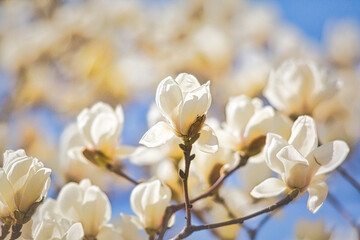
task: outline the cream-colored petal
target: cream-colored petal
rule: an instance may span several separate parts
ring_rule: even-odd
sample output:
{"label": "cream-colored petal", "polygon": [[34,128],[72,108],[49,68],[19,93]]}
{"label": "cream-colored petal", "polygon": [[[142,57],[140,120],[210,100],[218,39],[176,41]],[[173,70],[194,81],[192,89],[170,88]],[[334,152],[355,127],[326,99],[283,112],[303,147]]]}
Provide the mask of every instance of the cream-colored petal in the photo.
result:
{"label": "cream-colored petal", "polygon": [[200,87],[200,84],[197,79],[193,75],[185,73],[181,73],[176,77],[175,82],[177,82],[181,89],[184,93],[190,92]]}
{"label": "cream-colored petal", "polygon": [[179,105],[183,102],[183,98],[181,89],[179,85],[170,77],[168,77],[163,80],[162,80],[158,86],[156,93],[156,103],[159,109],[165,117],[169,120],[173,119],[172,118],[173,113],[178,109]]}
{"label": "cream-colored petal", "polygon": [[123,109],[121,105],[117,105],[119,106],[116,106],[115,111],[115,116],[116,114],[118,124],[119,132],[120,133],[122,132],[122,128],[124,123],[124,113]]}
{"label": "cream-colored petal", "polygon": [[189,93],[185,96],[183,105],[180,111],[180,129],[176,130],[179,130],[181,134],[186,135],[191,125],[196,121],[197,117],[201,116],[206,113],[210,106],[211,102],[211,97],[209,85],[209,82],[196,89]]}
{"label": "cream-colored petal", "polygon": [[6,174],[3,169],[0,169],[0,201],[2,201],[5,206],[9,208],[10,212],[13,212],[16,208],[14,196],[14,192],[11,184],[8,180]]}
{"label": "cream-colored petal", "polygon": [[322,205],[326,198],[328,193],[328,188],[325,182],[323,181],[316,181],[309,186],[308,190],[309,196],[307,204],[307,207],[312,213],[316,213]]}
{"label": "cream-colored petal", "polygon": [[316,126],[314,119],[309,116],[300,116],[293,124],[291,136],[289,140],[289,144],[294,146],[302,155],[306,157],[312,151],[317,148],[318,144],[318,140]]}
{"label": "cream-colored petal", "polygon": [[31,205],[37,201],[41,200],[41,197],[45,197],[44,192],[46,193],[48,188],[50,184],[50,178],[51,170],[47,168],[43,168],[36,172],[28,181],[23,192],[22,193],[21,200],[19,204],[19,210],[23,212],[26,212]]}
{"label": "cream-colored petal", "polygon": [[279,135],[271,133],[268,133],[266,138],[266,142],[263,152],[264,150],[265,161],[270,169],[275,172],[281,174],[285,171],[284,168],[283,164],[276,156],[279,151],[284,147],[288,145],[287,141]]}
{"label": "cream-colored petal", "polygon": [[261,136],[265,136],[269,132],[274,132],[272,131],[271,131],[274,124],[274,119],[275,113],[273,108],[269,106],[267,106],[258,111],[252,116],[247,124],[245,129],[244,136],[247,142],[250,143],[255,139]]}
{"label": "cream-colored petal", "polygon": [[313,155],[312,155],[317,165],[320,165],[318,170],[315,175],[319,175],[327,173],[332,171],[340,165],[346,158],[350,150],[347,144],[343,141],[341,141],[337,140],[337,141],[330,142],[325,144],[314,150]]}
{"label": "cream-colored petal", "polygon": [[169,124],[162,121],[161,121],[157,123],[146,132],[139,142],[139,143],[144,145],[148,147],[157,147],[163,144],[164,144],[172,138],[175,136],[174,131]]}
{"label": "cream-colored petal", "polygon": [[288,145],[280,150],[276,156],[277,156],[280,161],[282,161],[285,169],[283,176],[286,183],[290,188],[302,188],[308,185],[310,181],[308,171],[309,173],[309,163],[292,145]]}
{"label": "cream-colored petal", "polygon": [[94,120],[91,127],[91,137],[92,141],[95,145],[94,147],[100,148],[105,145],[110,145],[115,147],[120,133],[120,126],[117,120],[116,115],[112,114],[99,114]]}
{"label": "cream-colored petal", "polygon": [[195,143],[201,151],[209,153],[214,153],[218,151],[218,140],[216,135],[212,128],[208,125],[205,124],[201,130],[200,132],[200,136],[198,140]]}
{"label": "cream-colored petal", "polygon": [[110,220],[111,216],[111,206],[109,200],[105,194],[97,186],[91,185],[86,191],[83,197],[82,210],[81,217],[81,221],[84,229],[85,235],[97,235],[101,226],[105,224]]}
{"label": "cream-colored petal", "polygon": [[234,135],[238,135],[239,137],[245,130],[245,128],[249,120],[253,115],[255,111],[255,107],[252,101],[245,95],[241,95],[239,96],[230,98],[229,102],[226,106],[226,124],[228,128],[232,131],[234,131]]}
{"label": "cream-colored petal", "polygon": [[262,198],[273,197],[278,195],[285,191],[287,187],[286,186],[284,182],[277,178],[268,178],[262,182],[253,189],[250,194],[254,197],[257,198]]}
{"label": "cream-colored petal", "polygon": [[83,239],[84,235],[84,231],[82,226],[80,222],[76,223],[75,223],[69,228],[64,237],[64,240],[79,240]]}

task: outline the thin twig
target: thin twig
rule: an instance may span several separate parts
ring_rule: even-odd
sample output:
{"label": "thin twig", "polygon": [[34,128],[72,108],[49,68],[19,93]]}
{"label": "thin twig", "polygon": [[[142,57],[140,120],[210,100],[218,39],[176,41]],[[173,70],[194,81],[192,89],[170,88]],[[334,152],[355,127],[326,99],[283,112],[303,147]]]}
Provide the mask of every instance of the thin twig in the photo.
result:
{"label": "thin twig", "polygon": [[261,229],[271,218],[277,210],[274,210],[273,212],[265,216],[260,222],[256,228],[252,229],[247,229],[247,230],[250,240],[255,240],[258,233]]}
{"label": "thin twig", "polygon": [[340,166],[335,170],[340,173],[340,175],[346,179],[354,188],[356,188],[359,193],[360,193],[360,185],[346,170],[342,167]]}
{"label": "thin twig", "polygon": [[132,178],[125,173],[119,168],[112,166],[114,165],[108,164],[107,163],[106,167],[108,170],[121,177],[127,180],[135,185],[138,185],[140,182],[137,181]]}
{"label": "thin twig", "polygon": [[341,204],[335,197],[332,193],[329,192],[327,198],[332,206],[334,207],[334,209],[338,211],[346,221],[348,221],[350,225],[356,228],[358,228],[358,226],[356,222],[352,217],[345,209]]}
{"label": "thin twig", "polygon": [[239,218],[223,222],[216,223],[212,224],[207,224],[196,226],[191,226],[187,228],[174,238],[172,239],[176,240],[183,239],[195,232],[208,229],[212,229],[231,225],[236,224],[241,224],[245,221],[252,218],[259,216],[259,215],[273,211],[281,207],[286,205],[296,198],[300,192],[299,189],[294,189],[284,198],[278,202],[271,206],[262,210],[241,218]]}
{"label": "thin twig", "polygon": [[[242,167],[245,166],[249,158],[250,157],[246,155],[244,156],[240,156],[241,159],[240,159],[239,163],[230,170],[223,173],[217,180],[207,191],[195,198],[190,200],[191,205],[192,204],[202,199],[213,195],[214,193],[229,176],[237,170]],[[181,204],[172,205],[168,207],[167,208],[164,215],[161,230],[160,229],[158,240],[162,240],[164,236],[167,229],[169,219],[174,213],[184,208],[185,207],[185,203],[179,203]]]}

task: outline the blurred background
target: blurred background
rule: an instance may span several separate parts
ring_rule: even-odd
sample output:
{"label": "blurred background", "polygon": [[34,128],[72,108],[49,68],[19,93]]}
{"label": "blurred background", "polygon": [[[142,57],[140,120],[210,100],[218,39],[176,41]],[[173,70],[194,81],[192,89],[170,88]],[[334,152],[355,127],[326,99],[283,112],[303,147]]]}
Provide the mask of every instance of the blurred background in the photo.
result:
{"label": "blurred background", "polygon": [[[193,74],[203,83],[210,79],[213,99],[210,115],[224,121],[224,107],[230,96],[245,94],[251,97],[261,97],[270,71],[289,58],[311,59],[324,66],[341,79],[347,87],[341,94],[344,105],[335,112],[325,113],[318,119],[334,130],[322,138],[346,140],[352,147],[351,155],[343,167],[360,182],[360,154],[357,145],[360,132],[359,116],[360,64],[360,0],[322,0],[304,1],[216,0],[176,1],[154,0],[148,1],[82,0],[0,0],[0,153],[7,149],[24,148],[28,155],[35,156],[54,170],[51,196],[56,197],[56,192],[65,182],[82,177],[91,177],[91,171],[79,174],[66,161],[64,154],[66,147],[66,127],[74,121],[81,110],[101,100],[115,106],[120,104],[124,107],[125,123],[121,138],[124,144],[135,146],[148,128],[147,113],[154,98],[157,85],[163,78],[185,72]],[[302,197],[269,220],[257,235],[257,239],[296,239],[296,229],[300,229],[298,221],[302,220],[327,231],[332,231],[342,239],[356,239],[356,232],[350,222],[359,223],[360,209],[360,194],[346,181],[337,172],[328,178],[329,187],[343,208],[342,212],[327,201],[317,214],[313,215],[306,208],[307,197]],[[101,179],[91,179],[106,191],[111,199],[114,219],[119,217],[120,212],[132,214],[129,204],[129,194],[132,188],[121,180],[107,176]],[[124,166],[134,176],[147,178],[146,168],[135,166],[126,161]],[[201,232],[192,235],[189,239],[215,239],[211,232]],[[178,232],[183,226],[183,213],[179,213],[173,232]],[[236,186],[241,178],[236,176],[226,183],[230,186]],[[246,231],[239,230],[238,239],[248,239]],[[255,226],[260,220],[256,219],[248,223]]]}

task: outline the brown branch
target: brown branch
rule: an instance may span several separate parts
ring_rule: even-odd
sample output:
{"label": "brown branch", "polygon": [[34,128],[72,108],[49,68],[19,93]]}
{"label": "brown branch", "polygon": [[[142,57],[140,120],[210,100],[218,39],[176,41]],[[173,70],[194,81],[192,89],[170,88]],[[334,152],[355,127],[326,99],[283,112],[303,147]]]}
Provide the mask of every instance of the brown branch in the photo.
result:
{"label": "brown branch", "polygon": [[183,151],[185,162],[185,169],[184,173],[180,168],[179,173],[179,174],[182,180],[183,189],[185,201],[186,221],[186,227],[192,226],[191,225],[191,210],[192,206],[190,202],[189,192],[188,187],[188,179],[189,177],[191,160],[196,156],[194,155],[191,156],[192,144],[189,140],[188,138],[184,138],[184,144],[181,144],[180,147]]}
{"label": "brown branch", "polygon": [[334,207],[335,210],[339,212],[346,221],[348,221],[349,224],[355,228],[357,228],[358,230],[359,227],[356,222],[335,197],[332,193],[329,192],[327,196],[327,200],[328,199],[330,204]]}
{"label": "brown branch", "polygon": [[354,188],[356,188],[359,193],[360,193],[360,184],[346,171],[343,167],[339,166],[336,170],[336,171],[341,174],[340,175],[346,179]]}
{"label": "brown branch", "polygon": [[249,236],[250,240],[255,240],[257,235],[260,230],[269,220],[277,210],[274,210],[273,212],[265,216],[260,222],[257,226],[256,228],[252,229],[248,228],[247,231],[247,232]]}
{"label": "brown branch", "polygon": [[127,180],[135,185],[137,185],[141,182],[139,182],[135,180],[129,176],[124,172],[120,169],[122,168],[118,168],[113,165],[109,164],[107,164],[106,167],[108,170],[121,177]]}
{"label": "brown branch", "polygon": [[[195,198],[190,200],[191,205],[192,204],[202,199],[213,195],[214,193],[228,177],[241,167],[245,166],[249,158],[247,155],[243,156],[240,155],[240,159],[239,163],[230,170],[223,173],[217,180],[207,191]],[[185,203],[179,203],[181,204],[172,205],[168,207],[167,208],[164,215],[163,219],[163,223],[160,231],[159,234],[158,240],[162,240],[164,236],[167,229],[169,219],[174,213],[184,208],[185,207]]]}
{"label": "brown branch", "polygon": [[186,228],[178,235],[174,238],[172,239],[176,240],[183,239],[195,232],[208,229],[212,229],[231,225],[236,224],[241,224],[245,222],[246,220],[259,216],[259,215],[273,211],[281,207],[286,205],[296,198],[300,192],[299,189],[293,189],[286,197],[282,199],[278,202],[271,206],[260,211],[254,213],[247,216],[227,221],[223,222],[202,225],[196,226],[191,226],[187,228]]}

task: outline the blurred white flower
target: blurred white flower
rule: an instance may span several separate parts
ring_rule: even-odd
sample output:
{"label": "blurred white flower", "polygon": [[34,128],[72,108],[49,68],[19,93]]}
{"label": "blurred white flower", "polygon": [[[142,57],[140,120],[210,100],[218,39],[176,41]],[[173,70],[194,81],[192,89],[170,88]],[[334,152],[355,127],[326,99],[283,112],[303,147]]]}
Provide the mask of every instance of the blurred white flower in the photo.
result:
{"label": "blurred white flower", "polygon": [[32,239],[43,240],[51,239],[58,240],[62,239],[67,240],[81,240],[84,236],[84,232],[82,226],[80,222],[75,222],[71,220],[67,219],[62,216],[60,211],[57,207],[57,202],[52,199],[47,199],[39,208],[37,212],[32,219],[32,225],[31,230],[25,229],[22,235],[27,239],[25,236],[31,236]]}
{"label": "blurred white flower", "polygon": [[[90,237],[96,237],[101,238],[98,236],[110,234],[112,236],[117,234],[108,223],[111,217],[111,206],[108,197],[96,186],[91,184],[90,180],[84,179],[79,184],[71,183],[66,184],[61,190],[58,196],[57,202],[57,206],[62,216],[74,222],[80,222],[82,226],[85,236]],[[102,239],[108,239],[107,237]]]}
{"label": "blurred white flower", "polygon": [[[113,162],[117,156],[120,157],[127,157],[133,152],[133,148],[126,146],[119,145],[118,139],[123,127],[123,123],[124,119],[122,107],[119,104],[114,111],[111,106],[102,102],[98,102],[89,109],[85,108],[77,117],[77,125],[86,145],[86,149],[105,158],[107,162]],[[90,161],[92,157],[86,156]],[[97,164],[102,165],[98,161]]]}
{"label": "blurred white flower", "polygon": [[348,145],[343,141],[333,141],[318,147],[318,141],[317,132],[314,120],[308,116],[300,116],[294,123],[292,129],[292,133],[288,141],[276,134],[268,133],[264,150],[265,154],[265,160],[269,168],[280,175],[281,179],[275,178],[269,178],[258,185],[251,191],[251,195],[257,198],[270,197],[276,196],[289,189],[298,189],[302,193],[307,190],[309,194],[307,207],[313,214],[321,207],[326,198],[328,190],[325,181],[325,174],[333,170],[341,164],[345,159],[349,151]]}
{"label": "blurred white flower", "polygon": [[0,169],[0,203],[1,217],[17,217],[14,213],[16,211],[20,212],[24,219],[16,219],[24,223],[30,220],[27,215],[28,211],[30,212],[36,208],[41,200],[46,197],[48,189],[50,185],[50,177],[51,171],[49,168],[45,168],[42,162],[37,159],[26,155],[24,150],[21,149],[16,151],[10,150],[4,151],[3,168]]}
{"label": "blurred white flower", "polygon": [[133,219],[144,229],[149,232],[156,233],[156,231],[160,229],[165,211],[171,200],[171,192],[170,188],[157,179],[155,179],[147,182],[141,183],[134,188],[131,194],[130,199],[131,207],[134,212],[138,217]]}
{"label": "blurred white flower", "polygon": [[360,54],[360,30],[359,25],[355,21],[347,20],[343,20],[336,23],[329,25],[325,30],[325,39],[327,47],[328,56],[331,61],[341,66],[352,67],[359,60]]}
{"label": "blurred white flower", "polygon": [[211,96],[209,86],[209,82],[203,85],[200,85],[197,79],[190,74],[182,73],[175,79],[168,77],[162,80],[158,86],[156,94],[156,103],[163,116],[165,117],[167,121],[160,121],[147,131],[140,141],[140,143],[148,147],[156,147],[164,144],[175,136],[180,137],[186,136],[190,138],[195,136],[199,131],[200,137],[196,142],[203,151],[212,152],[217,152],[217,139],[213,131],[208,125],[204,124],[205,117],[211,103]]}
{"label": "blurred white flower", "polygon": [[296,116],[304,114],[309,114],[311,115],[315,107],[323,101],[331,98],[338,91],[340,82],[327,73],[324,69],[320,69],[314,62],[301,60],[290,60],[286,61],[274,71],[270,73],[268,84],[264,92],[265,96],[276,109],[289,115]]}
{"label": "blurred white flower", "polygon": [[276,113],[272,107],[268,106],[263,107],[261,100],[257,98],[251,99],[244,95],[242,95],[231,98],[229,102],[226,106],[226,123],[224,123],[224,131],[222,131],[218,134],[220,141],[224,148],[227,148],[237,152],[237,151],[251,155],[255,155],[261,151],[265,141],[266,134],[271,131],[286,137],[290,136],[290,128],[291,124],[289,120],[282,116]]}

